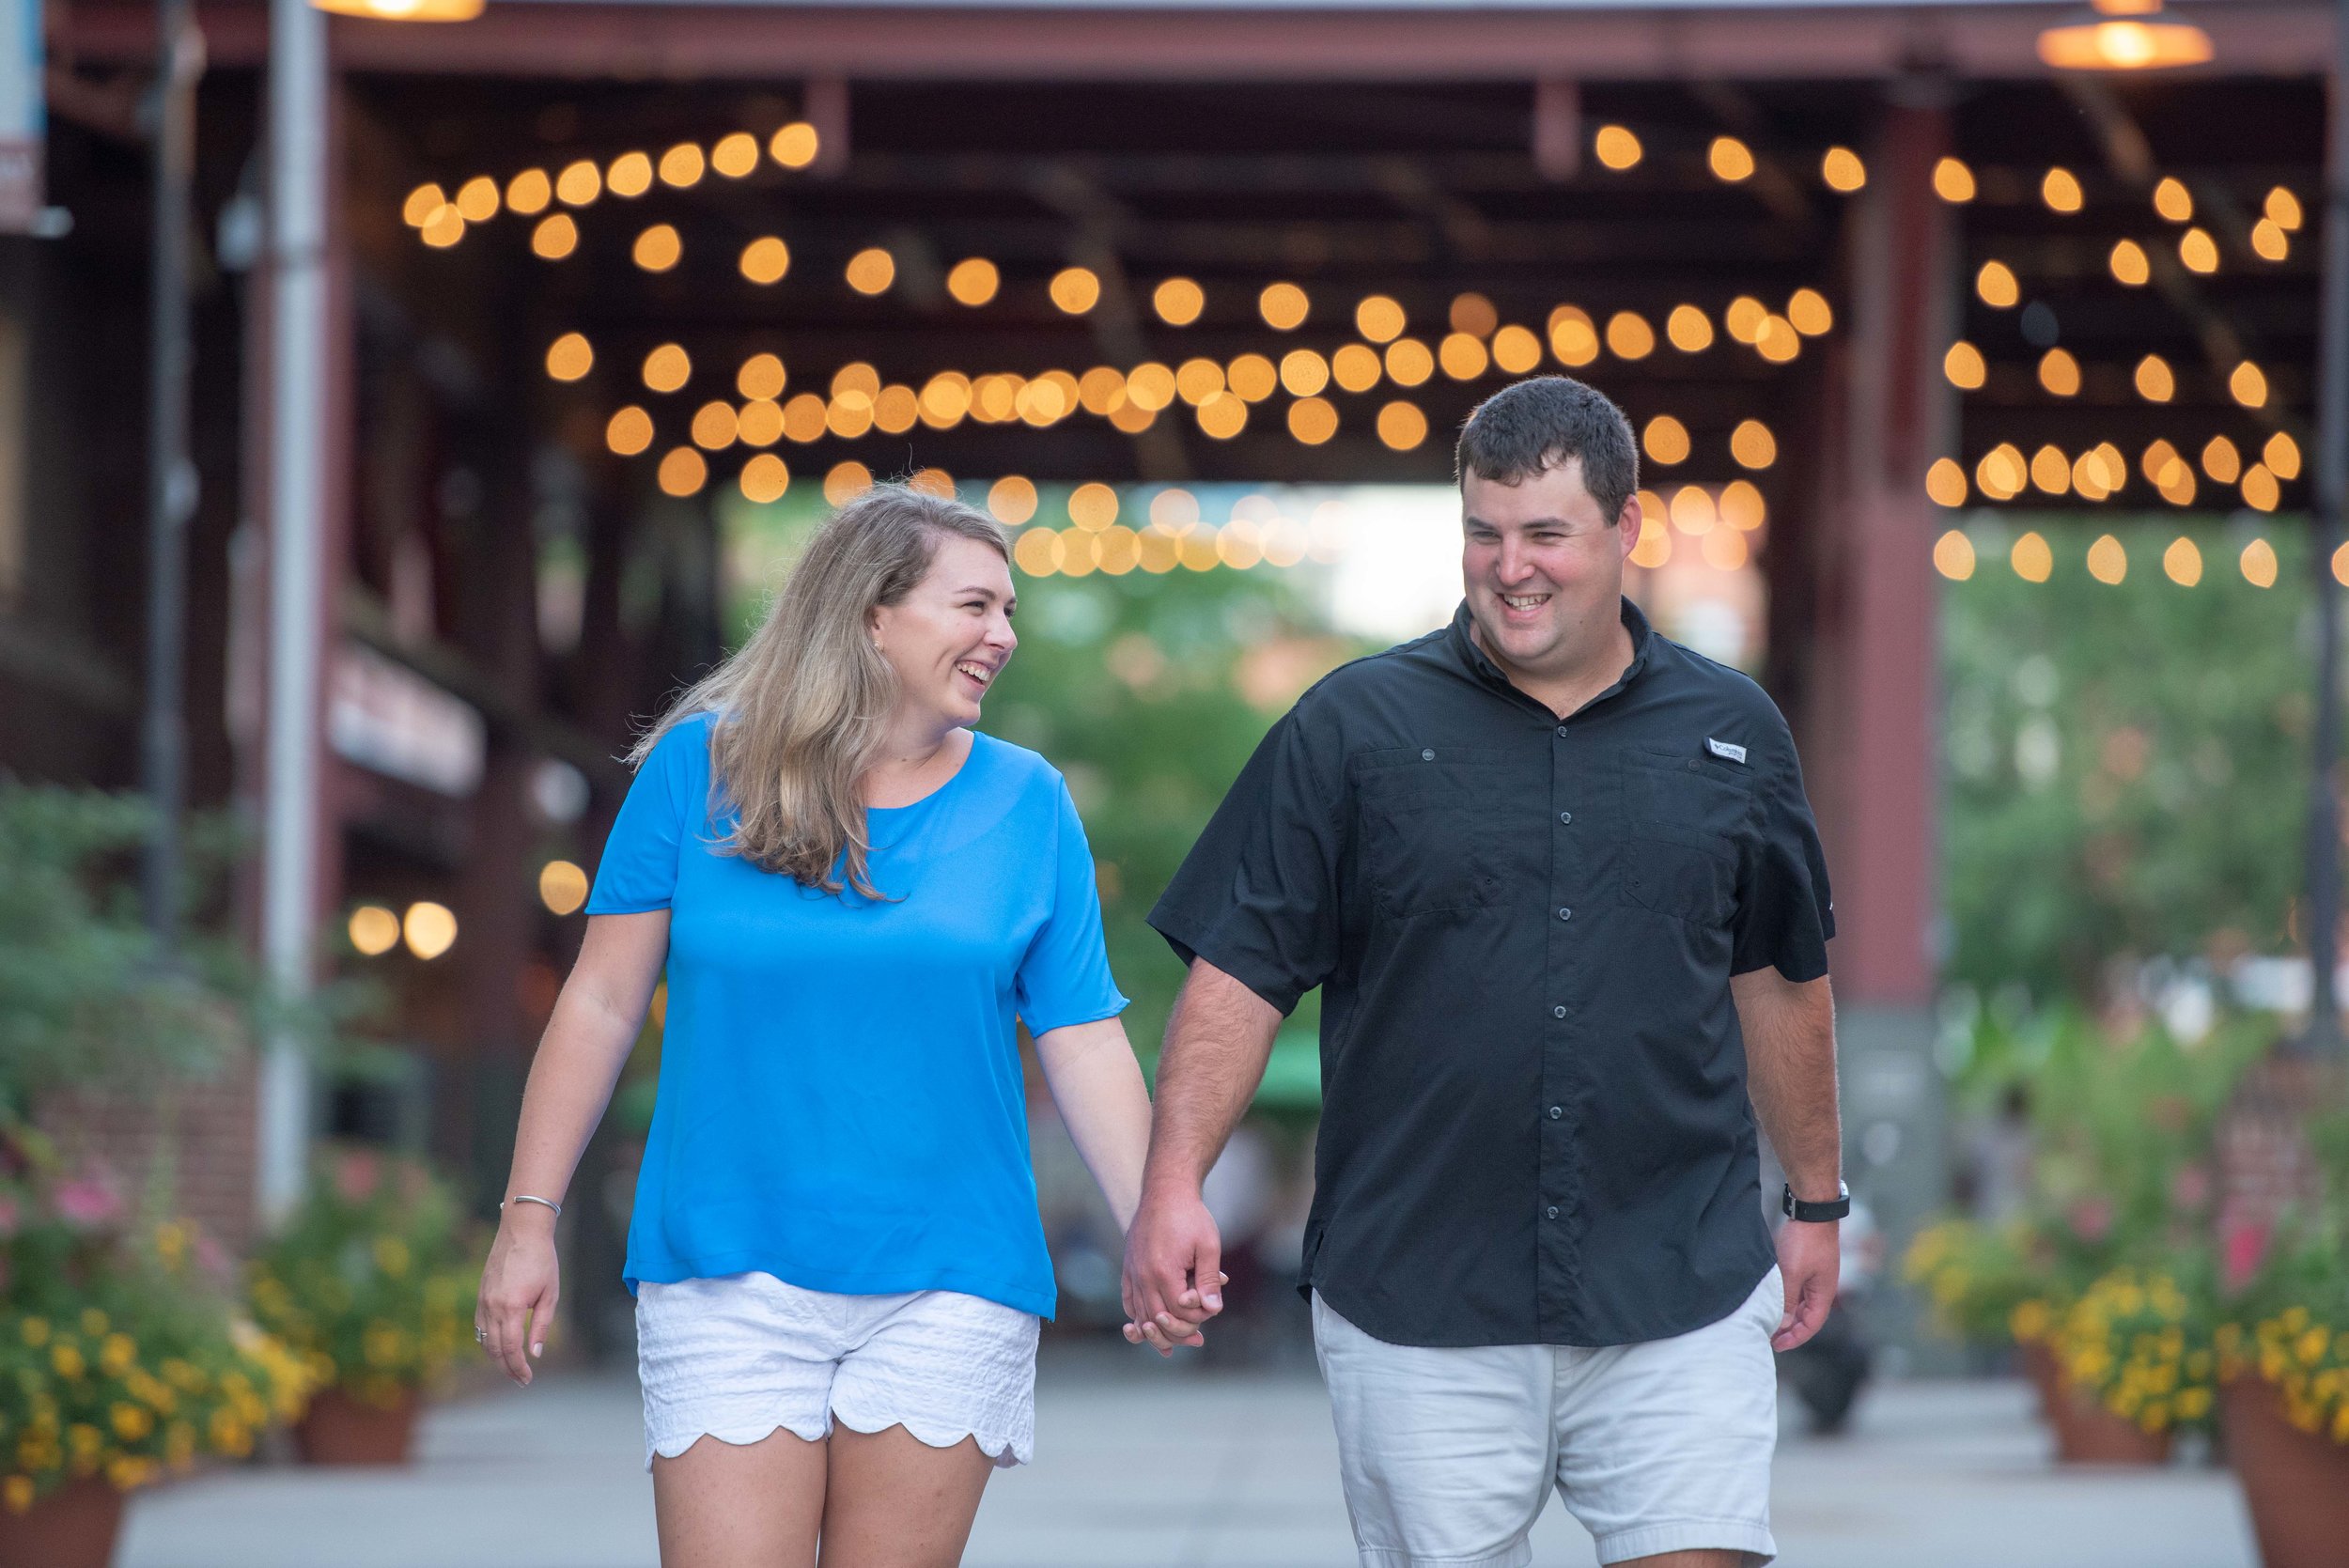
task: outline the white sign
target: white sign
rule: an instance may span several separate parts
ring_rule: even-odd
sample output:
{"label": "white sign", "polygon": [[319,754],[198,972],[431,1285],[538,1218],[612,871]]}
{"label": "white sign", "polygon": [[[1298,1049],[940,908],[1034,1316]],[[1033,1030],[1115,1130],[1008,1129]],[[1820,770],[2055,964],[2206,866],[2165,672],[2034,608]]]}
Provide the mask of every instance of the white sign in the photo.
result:
{"label": "white sign", "polygon": [[43,206],[42,177],[43,110],[41,10],[40,0],[0,0],[0,232],[22,233],[32,229]]}

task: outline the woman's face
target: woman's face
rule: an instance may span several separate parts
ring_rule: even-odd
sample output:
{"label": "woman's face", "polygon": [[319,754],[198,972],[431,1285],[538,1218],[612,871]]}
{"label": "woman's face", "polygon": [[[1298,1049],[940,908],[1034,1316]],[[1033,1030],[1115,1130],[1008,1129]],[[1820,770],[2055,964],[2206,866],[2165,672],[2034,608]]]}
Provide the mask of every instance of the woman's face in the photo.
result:
{"label": "woman's face", "polygon": [[951,726],[966,727],[979,721],[982,700],[1018,645],[1011,623],[1016,605],[1009,567],[1001,553],[977,540],[949,535],[939,546],[928,572],[900,602],[875,609],[870,626],[878,646],[895,670],[899,682],[899,710],[934,716]]}

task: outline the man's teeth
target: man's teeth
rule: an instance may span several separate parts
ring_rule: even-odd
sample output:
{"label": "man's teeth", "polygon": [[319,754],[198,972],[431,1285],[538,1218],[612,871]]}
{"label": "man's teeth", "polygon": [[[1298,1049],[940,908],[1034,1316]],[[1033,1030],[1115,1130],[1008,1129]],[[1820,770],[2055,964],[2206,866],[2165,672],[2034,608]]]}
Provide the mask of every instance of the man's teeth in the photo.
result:
{"label": "man's teeth", "polygon": [[1501,596],[1505,604],[1514,609],[1522,610],[1532,608],[1546,602],[1549,595],[1532,596]]}

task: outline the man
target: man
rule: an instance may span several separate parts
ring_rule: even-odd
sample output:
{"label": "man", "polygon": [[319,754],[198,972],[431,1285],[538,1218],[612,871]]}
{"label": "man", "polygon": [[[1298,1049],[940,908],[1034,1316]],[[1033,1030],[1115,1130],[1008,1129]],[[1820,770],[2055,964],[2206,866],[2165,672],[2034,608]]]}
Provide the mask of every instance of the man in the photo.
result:
{"label": "man", "polygon": [[[1143,1205],[1128,1239],[1128,1333],[1168,1350],[1218,1308],[1219,1242],[1199,1183],[1260,1079],[1279,1023],[1305,991],[1321,985],[1324,1110],[1304,1265],[1361,1560],[1369,1568],[1516,1566],[1552,1485],[1596,1539],[1601,1561],[1656,1568],[1728,1568],[1772,1558],[1767,1485],[1776,1429],[1772,1355],[1815,1333],[1834,1298],[1843,1188],[1826,943],[1833,929],[1827,878],[1788,727],[1753,682],[1657,634],[1620,590],[1641,519],[1633,434],[1619,409],[1581,382],[1544,377],[1507,387],[1475,411],[1459,438],[1465,602],[1447,629],[1341,668],[1306,693],[1263,741],[1150,918],[1190,969],[1168,1031]],[[1801,1203],[1774,1249],[1759,1203],[1756,1110]]]}

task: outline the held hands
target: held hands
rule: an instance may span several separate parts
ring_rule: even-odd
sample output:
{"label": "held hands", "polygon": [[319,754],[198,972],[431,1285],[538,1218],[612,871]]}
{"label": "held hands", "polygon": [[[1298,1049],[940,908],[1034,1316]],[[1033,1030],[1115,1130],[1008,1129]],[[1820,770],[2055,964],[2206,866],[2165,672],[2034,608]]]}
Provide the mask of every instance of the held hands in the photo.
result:
{"label": "held hands", "polygon": [[1796,1348],[1812,1338],[1826,1323],[1838,1289],[1841,1245],[1836,1222],[1787,1221],[1779,1231],[1776,1244],[1785,1295],[1784,1315],[1770,1342],[1774,1350],[1782,1352]]}
{"label": "held hands", "polygon": [[559,1269],[554,1242],[554,1215],[536,1203],[513,1203],[506,1206],[483,1272],[476,1310],[476,1334],[486,1352],[520,1386],[532,1382],[531,1359],[543,1356],[545,1337],[559,1298]]}
{"label": "held hands", "polygon": [[1146,1192],[1128,1234],[1122,1293],[1128,1320],[1123,1330],[1129,1343],[1148,1343],[1163,1356],[1171,1356],[1175,1345],[1204,1345],[1200,1325],[1222,1310],[1221,1287],[1229,1279],[1220,1270],[1221,1234],[1195,1188],[1189,1191]]}

